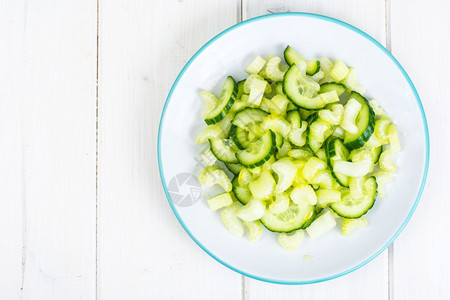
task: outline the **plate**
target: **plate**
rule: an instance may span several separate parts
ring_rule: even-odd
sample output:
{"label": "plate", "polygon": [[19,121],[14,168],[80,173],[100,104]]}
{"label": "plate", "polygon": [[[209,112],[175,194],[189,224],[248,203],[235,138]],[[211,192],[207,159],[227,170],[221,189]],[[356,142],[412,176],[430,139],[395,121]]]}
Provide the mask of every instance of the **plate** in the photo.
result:
{"label": "plate", "polygon": [[[396,59],[377,41],[362,31],[344,22],[324,16],[306,13],[283,13],[258,17],[235,25],[214,37],[191,58],[180,73],[170,91],[162,112],[158,137],[158,161],[162,183],[171,208],[188,235],[209,255],[227,267],[249,277],[268,282],[286,284],[308,284],[332,279],[354,271],[372,260],[389,246],[407,224],[417,206],[425,184],[429,159],[429,141],[426,117],[418,94],[410,78]],[[347,237],[342,236],[338,227],[317,240],[304,239],[303,244],[295,251],[286,251],[277,244],[277,234],[264,230],[261,240],[253,244],[244,237],[235,237],[222,225],[219,213],[211,211],[203,199],[212,191],[202,190],[194,177],[202,168],[200,154],[208,146],[195,144],[195,137],[206,127],[200,115],[204,105],[198,94],[202,90],[211,90],[218,94],[227,74],[238,80],[245,78],[244,69],[255,56],[281,55],[288,44],[308,59],[325,56],[335,59],[340,59],[357,70],[360,83],[367,88],[366,97],[377,99],[398,126],[403,150],[395,156],[395,162],[398,167],[394,181],[387,186],[386,197],[378,200],[366,216],[370,225]],[[305,255],[313,257],[305,260]]]}

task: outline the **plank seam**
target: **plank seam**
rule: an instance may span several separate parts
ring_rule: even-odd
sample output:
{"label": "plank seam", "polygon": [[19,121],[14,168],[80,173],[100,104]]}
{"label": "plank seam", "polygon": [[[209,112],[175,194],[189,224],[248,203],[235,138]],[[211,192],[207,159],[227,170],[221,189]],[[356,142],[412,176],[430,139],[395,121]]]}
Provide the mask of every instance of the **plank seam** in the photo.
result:
{"label": "plank seam", "polygon": [[97,19],[96,38],[96,154],[95,187],[96,204],[95,213],[96,217],[95,232],[95,299],[98,299],[98,212],[99,214],[98,207],[98,175],[99,157],[98,152],[99,154],[99,145],[98,141],[99,135],[99,84],[98,86],[99,78],[99,8],[100,0],[97,0],[97,16],[96,14]]}
{"label": "plank seam", "polygon": [[386,44],[386,48],[389,52],[393,52],[391,50],[391,4],[390,0],[385,0],[385,26]]}

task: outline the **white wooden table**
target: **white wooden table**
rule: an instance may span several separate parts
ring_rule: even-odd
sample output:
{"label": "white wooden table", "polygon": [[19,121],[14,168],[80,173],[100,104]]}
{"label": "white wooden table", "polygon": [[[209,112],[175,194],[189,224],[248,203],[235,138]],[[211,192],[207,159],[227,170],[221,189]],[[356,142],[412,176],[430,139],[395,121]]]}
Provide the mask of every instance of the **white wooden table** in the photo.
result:
{"label": "white wooden table", "polygon": [[[214,0],[29,0],[25,1],[3,0],[0,4],[0,136],[1,140],[0,183],[0,299],[327,299],[450,299],[450,217],[450,136],[449,132],[450,92],[448,77],[450,66],[450,2],[443,0],[304,0],[300,1]],[[222,266],[198,248],[183,230],[172,213],[163,193],[157,168],[156,141],[159,118],[169,88],[184,64],[199,47],[216,34],[237,22],[260,15],[286,11],[307,11],[335,17],[361,28],[387,47],[406,68],[419,91],[428,117],[431,136],[431,165],[425,192],[414,216],[405,230],[390,248],[368,265],[351,274],[332,281],[308,286],[279,286],[248,279]]]}

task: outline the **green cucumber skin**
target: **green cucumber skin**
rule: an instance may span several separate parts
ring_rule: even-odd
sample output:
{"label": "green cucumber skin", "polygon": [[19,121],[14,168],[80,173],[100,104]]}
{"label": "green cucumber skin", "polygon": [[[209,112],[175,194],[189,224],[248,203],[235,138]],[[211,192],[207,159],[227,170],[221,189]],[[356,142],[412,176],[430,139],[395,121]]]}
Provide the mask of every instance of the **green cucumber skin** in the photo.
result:
{"label": "green cucumber skin", "polygon": [[383,150],[383,148],[384,147],[380,146],[376,148],[372,151],[376,151],[375,154],[376,154],[376,158],[374,162],[374,165],[378,163],[380,157]]}
{"label": "green cucumber skin", "polygon": [[213,154],[218,160],[223,162],[226,163],[238,163],[238,160],[234,155],[235,159],[231,160],[227,160],[222,157],[224,156],[219,154],[221,153],[217,153],[216,149],[214,148],[213,143],[211,139],[207,140],[209,141],[210,149]]}
{"label": "green cucumber skin", "polygon": [[291,53],[292,51],[296,54],[298,55],[294,49],[288,45],[285,49],[283,53],[284,58],[287,64],[290,66],[293,64],[293,60],[292,62],[291,57],[290,51]]}
{"label": "green cucumber skin", "polygon": [[311,71],[307,69],[306,72],[307,75],[312,76],[316,74],[316,73],[320,71],[320,61],[318,60],[314,61],[316,62],[316,67],[315,69]]}
{"label": "green cucumber skin", "polygon": [[288,89],[286,86],[286,79],[290,74],[291,71],[294,66],[291,66],[285,74],[282,82],[282,86],[284,95],[288,98],[289,101],[297,107],[300,108],[307,110],[318,110],[323,108],[324,106],[325,108],[325,104],[318,106],[306,106],[306,104],[301,104],[297,103],[295,99],[293,97],[288,90]]}
{"label": "green cucumber skin", "polygon": [[320,85],[320,89],[319,93],[323,93],[331,91],[333,91],[333,90],[337,92],[338,96],[341,96],[347,89],[347,88],[343,83],[337,82],[327,82]]}
{"label": "green cucumber skin", "polygon": [[243,113],[245,113],[245,111],[254,111],[256,113],[262,115],[260,116],[264,116],[264,118],[269,115],[268,113],[263,110],[259,108],[246,107],[241,110],[237,112],[236,113],[233,118],[232,122],[233,126],[236,119],[237,120],[238,119],[240,114]]}
{"label": "green cucumber skin", "polygon": [[315,151],[311,145],[310,134],[310,130],[311,124],[315,122],[319,117],[318,113],[313,113],[313,114],[309,116],[307,120],[308,124],[307,130],[306,133],[306,143],[308,147],[312,152],[315,156],[318,149],[316,149]]}
{"label": "green cucumber skin", "polygon": [[237,191],[237,187],[240,187],[238,181],[238,175],[237,177],[236,175],[232,181],[232,191],[238,201],[244,205],[248,203],[248,199],[243,199],[239,193]]}
{"label": "green cucumber skin", "polygon": [[305,229],[309,227],[316,218],[317,217],[316,206],[314,206],[313,210],[313,214],[301,227],[301,229]]}
{"label": "green cucumber skin", "polygon": [[374,176],[368,177],[369,180],[373,180],[375,183],[375,192],[371,199],[371,202],[369,206],[358,214],[354,215],[349,215],[341,211],[332,205],[329,206],[335,213],[344,218],[351,219],[356,219],[361,217],[367,213],[374,205],[375,204],[378,192],[378,186],[376,182],[376,180]]}
{"label": "green cucumber skin", "polygon": [[[292,59],[292,56],[298,56],[300,59],[301,57],[292,47],[288,45],[285,49],[283,53],[284,58],[287,64],[290,66],[296,62]],[[307,75],[311,76],[315,74],[320,71],[320,61],[318,60],[314,61],[316,62],[315,68],[312,70],[308,70],[307,68],[306,73]],[[303,61],[304,59],[306,63],[306,61],[304,58]]]}
{"label": "green cucumber skin", "polygon": [[335,144],[336,140],[340,140],[342,143],[342,140],[338,139],[330,139],[329,137],[325,143],[324,148],[325,146],[325,152],[327,159],[327,164],[330,170],[333,177],[337,182],[340,186],[348,188],[349,186],[345,184],[344,184],[336,174],[333,169],[332,163],[331,162],[331,158],[335,156],[336,154]]}
{"label": "green cucumber skin", "polygon": [[282,233],[282,232],[289,233],[300,229],[304,229],[302,228],[307,224],[308,225],[305,228],[311,224],[308,224],[307,223],[314,217],[314,219],[316,215],[315,210],[315,206],[312,206],[313,214],[309,219],[302,223],[292,228],[289,228],[289,230],[286,230],[276,229],[268,223],[264,216],[260,219],[261,223],[270,231],[273,232]]}
{"label": "green cucumber skin", "polygon": [[271,134],[271,144],[269,152],[263,158],[257,162],[251,164],[247,164],[239,159],[237,155],[239,154],[237,152],[236,156],[240,164],[241,163],[244,167],[249,168],[254,168],[262,165],[267,161],[271,158],[270,157],[274,154],[276,148],[276,144],[275,140],[276,138],[274,133],[270,130],[269,130]]}
{"label": "green cucumber skin", "polygon": [[368,123],[366,128],[359,137],[352,141],[344,143],[344,144],[347,148],[349,151],[361,148],[369,140],[371,136],[374,132],[375,122],[375,114],[373,110],[370,106],[366,98],[364,97],[360,94],[354,91],[352,91],[350,95],[350,99],[351,98],[359,99],[368,106],[369,114],[368,119],[369,117]]}
{"label": "green cucumber skin", "polygon": [[238,91],[236,81],[231,76],[227,76],[227,80],[229,79],[233,80],[234,85],[233,87],[233,91],[226,105],[225,106],[218,115],[215,116],[204,120],[206,124],[211,125],[215,124],[222,120],[228,113],[233,105],[236,99],[237,93]]}
{"label": "green cucumber skin", "polygon": [[[238,163],[225,163],[226,168],[232,173],[235,175],[238,175],[240,171],[241,168],[242,170],[242,165],[241,165]],[[235,165],[240,165],[238,166]]]}
{"label": "green cucumber skin", "polygon": [[238,137],[237,134],[238,127],[234,125],[232,125],[230,129],[230,136],[233,141],[240,150],[245,150],[246,148],[241,142]]}

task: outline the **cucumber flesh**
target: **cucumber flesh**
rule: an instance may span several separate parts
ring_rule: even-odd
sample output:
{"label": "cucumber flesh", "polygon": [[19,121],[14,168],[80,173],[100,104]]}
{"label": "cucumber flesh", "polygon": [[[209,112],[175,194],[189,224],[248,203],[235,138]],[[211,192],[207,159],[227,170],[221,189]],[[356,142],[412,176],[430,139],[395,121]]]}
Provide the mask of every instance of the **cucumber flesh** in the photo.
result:
{"label": "cucumber flesh", "polygon": [[314,110],[322,108],[326,106],[326,104],[323,100],[318,94],[320,88],[319,84],[312,80],[305,74],[301,72],[297,65],[293,64],[286,73],[283,80],[283,92],[293,104],[299,107],[309,110]]}
{"label": "cucumber flesh", "polygon": [[375,121],[375,114],[370,106],[368,102],[363,96],[358,93],[354,91],[350,93],[350,99],[354,99],[358,101],[362,106],[360,111],[355,121],[356,125],[358,129],[356,133],[352,134],[346,132],[344,139],[344,145],[350,150],[357,149],[363,147],[365,143],[369,140],[374,131]]}
{"label": "cucumber flesh", "polygon": [[331,171],[332,175],[338,183],[340,185],[344,187],[349,187],[349,178],[345,175],[334,171],[334,165],[335,161],[342,160],[346,161],[348,159],[349,153],[348,149],[344,145],[340,139],[329,139],[325,144],[325,152],[327,159],[327,163]]}
{"label": "cucumber flesh", "polygon": [[265,214],[261,219],[262,224],[269,230],[275,232],[291,232],[302,228],[311,218],[315,212],[315,207],[306,202],[301,204],[300,206],[296,204],[291,201],[289,206],[287,210],[280,214],[273,214],[268,211]]}
{"label": "cucumber flesh", "polygon": [[211,151],[214,155],[219,160],[226,163],[237,163],[238,161],[236,157],[236,147],[232,140],[226,139],[210,139],[209,142]]}
{"label": "cucumber flesh", "polygon": [[346,197],[342,197],[342,199],[340,202],[329,205],[331,209],[340,216],[349,219],[355,219],[360,217],[367,213],[373,206],[375,202],[377,194],[377,182],[374,176],[367,178],[364,182],[363,186],[364,192],[364,196],[360,199],[353,199],[350,193],[347,194]]}
{"label": "cucumber flesh", "polygon": [[239,151],[236,155],[236,157],[240,163],[244,166],[248,168],[254,168],[260,166],[270,159],[270,158],[274,153],[276,146],[276,138],[274,133],[269,129],[260,139],[252,143],[249,149]]}
{"label": "cucumber flesh", "polygon": [[205,120],[206,124],[210,125],[215,124],[222,120],[227,114],[233,105],[237,95],[237,85],[232,76],[228,76],[223,87],[219,98],[217,107],[211,111],[206,115]]}

